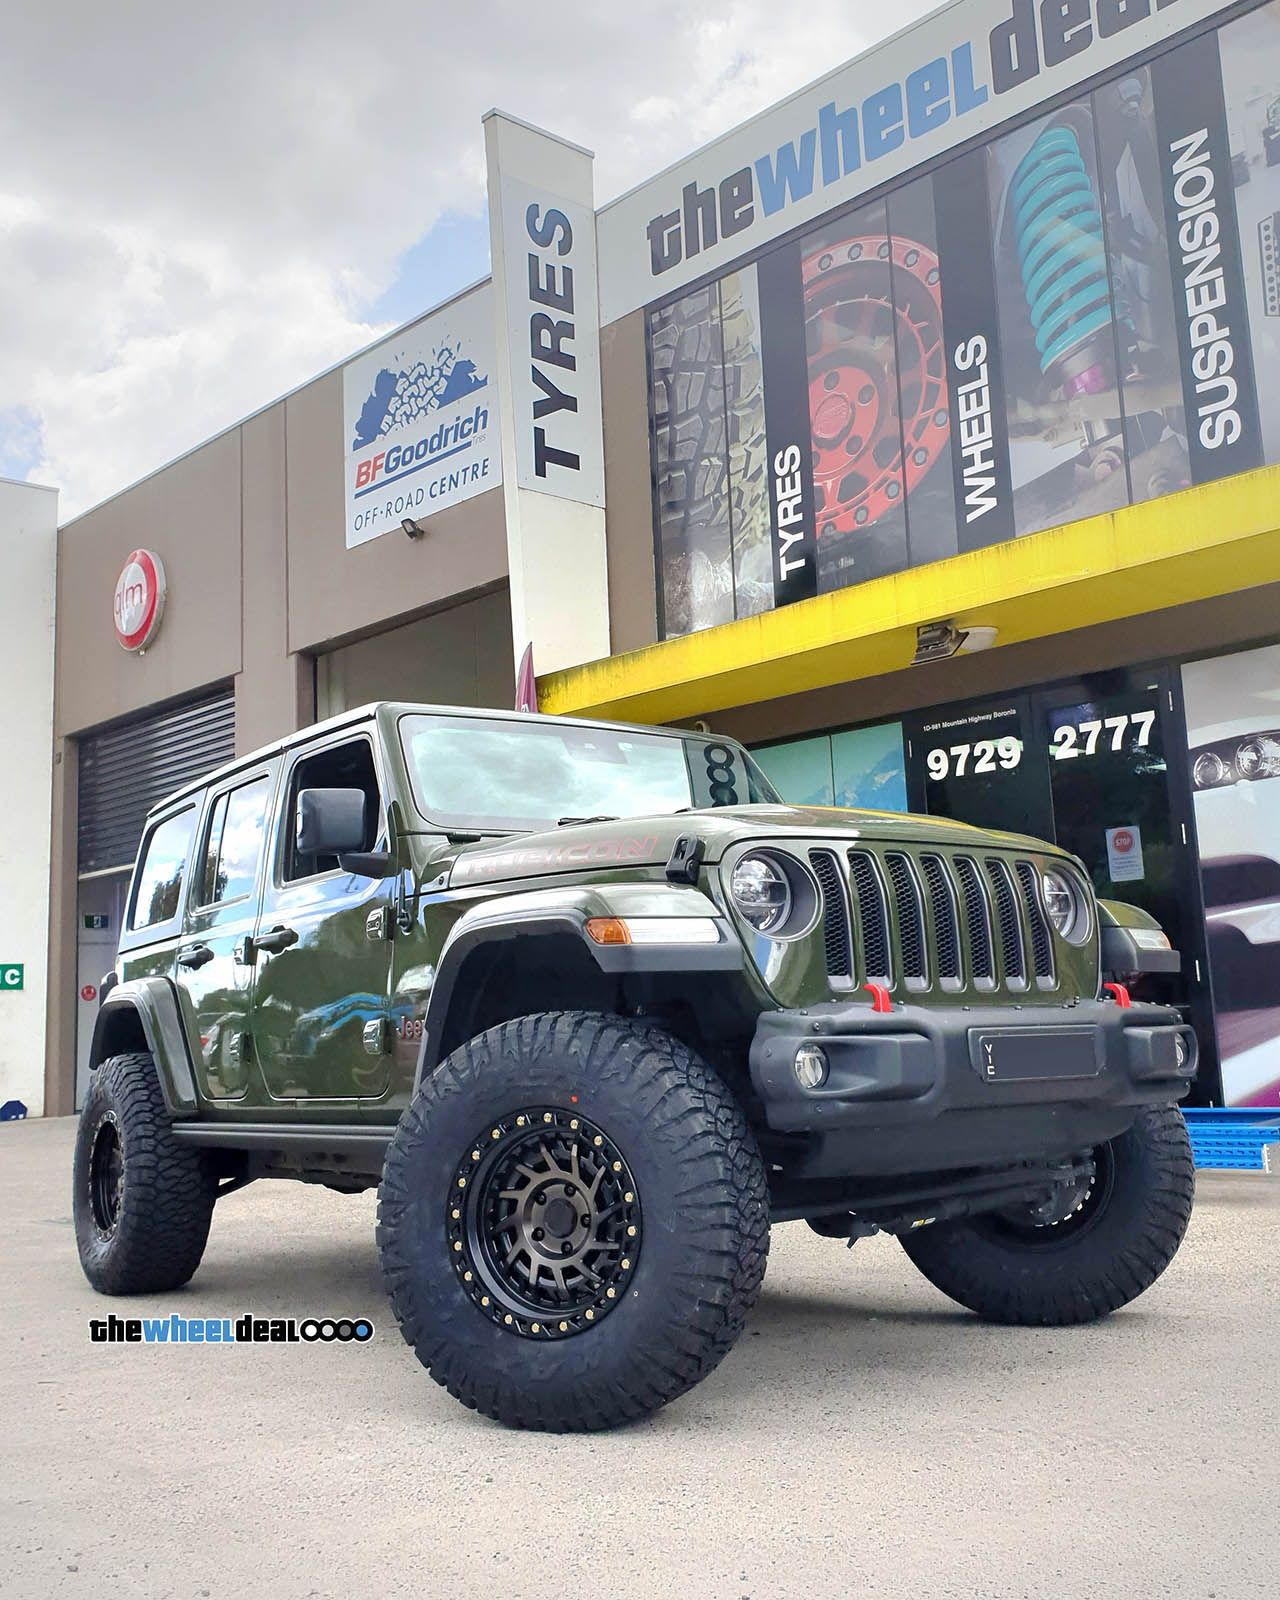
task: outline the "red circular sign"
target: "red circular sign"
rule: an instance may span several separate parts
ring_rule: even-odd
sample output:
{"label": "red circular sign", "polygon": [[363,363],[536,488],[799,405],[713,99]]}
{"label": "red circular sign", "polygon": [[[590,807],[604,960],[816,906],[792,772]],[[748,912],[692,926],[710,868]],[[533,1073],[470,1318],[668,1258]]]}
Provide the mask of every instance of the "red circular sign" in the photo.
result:
{"label": "red circular sign", "polygon": [[97,997],[97,990],[95,986],[91,984],[85,984],[80,991],[80,997],[83,1002],[93,1002]]}
{"label": "red circular sign", "polygon": [[113,620],[117,638],[122,647],[130,651],[140,651],[150,643],[158,629],[163,612],[166,593],[166,583],[163,565],[159,557],[150,551],[140,549],[132,552],[126,559],[116,584],[113,600]]}
{"label": "red circular sign", "polygon": [[1133,848],[1134,842],[1132,833],[1127,830],[1120,829],[1115,831],[1112,837],[1113,849],[1118,853],[1127,853]]}

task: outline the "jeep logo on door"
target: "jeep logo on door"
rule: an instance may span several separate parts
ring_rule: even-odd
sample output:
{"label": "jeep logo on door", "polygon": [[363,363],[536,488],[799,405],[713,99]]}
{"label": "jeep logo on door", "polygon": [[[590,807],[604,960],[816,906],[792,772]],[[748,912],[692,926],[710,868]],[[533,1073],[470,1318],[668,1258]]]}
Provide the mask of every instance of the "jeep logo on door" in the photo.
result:
{"label": "jeep logo on door", "polygon": [[140,652],[148,646],[158,630],[162,618],[166,594],[166,583],[163,565],[159,556],[149,551],[140,549],[129,553],[118,578],[113,597],[113,621],[117,639],[123,648],[132,652]]}

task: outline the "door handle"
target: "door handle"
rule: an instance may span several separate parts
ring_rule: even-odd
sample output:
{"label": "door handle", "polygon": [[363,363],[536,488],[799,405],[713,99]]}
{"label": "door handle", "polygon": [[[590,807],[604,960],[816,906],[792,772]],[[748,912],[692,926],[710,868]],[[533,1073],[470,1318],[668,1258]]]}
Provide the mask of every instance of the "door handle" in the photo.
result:
{"label": "door handle", "polygon": [[214,959],[214,952],[207,944],[201,943],[192,946],[180,952],[177,959],[179,965],[188,969],[198,969]]}
{"label": "door handle", "polygon": [[254,950],[273,954],[282,952],[298,942],[299,936],[294,929],[278,925],[267,933],[256,936],[251,943]]}

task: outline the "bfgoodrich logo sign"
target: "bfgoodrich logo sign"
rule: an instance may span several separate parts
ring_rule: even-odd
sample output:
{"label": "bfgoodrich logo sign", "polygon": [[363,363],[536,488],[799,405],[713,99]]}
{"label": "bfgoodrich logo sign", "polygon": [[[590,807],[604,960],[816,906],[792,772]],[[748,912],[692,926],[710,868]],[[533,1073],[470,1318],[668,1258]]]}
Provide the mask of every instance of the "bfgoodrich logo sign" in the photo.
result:
{"label": "bfgoodrich logo sign", "polygon": [[956,0],[603,209],[597,217],[602,323],[660,299],[936,155],[957,146],[1228,6],[1232,0]]}
{"label": "bfgoodrich logo sign", "polygon": [[351,548],[398,527],[405,518],[418,520],[501,483],[496,410],[490,378],[494,362],[492,288],[488,283],[354,359],[344,368],[344,420],[346,436],[346,545]]}

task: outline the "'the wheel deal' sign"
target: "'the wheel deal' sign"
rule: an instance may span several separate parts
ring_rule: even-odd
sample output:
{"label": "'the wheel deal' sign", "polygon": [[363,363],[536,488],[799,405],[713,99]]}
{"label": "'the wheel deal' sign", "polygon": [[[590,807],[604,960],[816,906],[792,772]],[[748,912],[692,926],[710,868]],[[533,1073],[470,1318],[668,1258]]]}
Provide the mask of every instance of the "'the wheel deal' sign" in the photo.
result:
{"label": "'the wheel deal' sign", "polygon": [[159,556],[149,551],[140,549],[131,552],[126,559],[116,584],[113,600],[113,620],[117,639],[124,649],[135,652],[143,650],[154,638],[162,618],[166,594],[166,581],[163,565]]}

